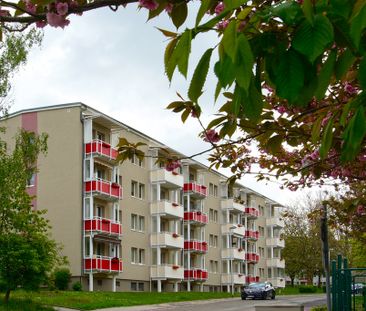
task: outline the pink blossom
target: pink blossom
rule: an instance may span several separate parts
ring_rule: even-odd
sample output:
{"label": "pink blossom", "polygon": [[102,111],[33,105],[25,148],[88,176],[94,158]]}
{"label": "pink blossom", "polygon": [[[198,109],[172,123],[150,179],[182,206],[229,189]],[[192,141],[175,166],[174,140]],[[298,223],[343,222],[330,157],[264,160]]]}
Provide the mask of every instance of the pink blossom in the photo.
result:
{"label": "pink blossom", "polygon": [[225,7],[223,3],[224,2],[219,2],[215,8],[215,13],[218,15],[222,13],[224,11]]}
{"label": "pink blossom", "polygon": [[53,27],[59,27],[63,28],[68,25],[69,25],[70,21],[65,18],[65,16],[62,16],[55,13],[47,13],[46,16],[48,24]]}
{"label": "pink blossom", "polygon": [[220,140],[220,136],[219,135],[215,130],[211,129],[209,131],[208,129],[204,135],[204,136],[203,140],[207,142],[215,143],[219,141]]}
{"label": "pink blossom", "polygon": [[35,14],[36,12],[36,6],[34,4],[29,1],[27,2],[26,3],[26,11],[32,14]]}
{"label": "pink blossom", "polygon": [[366,210],[364,206],[362,205],[358,205],[357,208],[356,213],[359,215],[364,215],[366,214]]}
{"label": "pink blossom", "polygon": [[229,22],[228,20],[223,20],[225,21],[221,21],[216,25],[218,30],[223,30],[228,26]]}
{"label": "pink blossom", "polygon": [[147,8],[149,10],[154,10],[158,8],[159,4],[154,0],[139,0],[139,6],[142,7]]}
{"label": "pink blossom", "polygon": [[56,10],[59,15],[66,15],[68,11],[68,4],[65,2],[58,2],[56,5]]}
{"label": "pink blossom", "polygon": [[47,24],[47,22],[42,20],[43,21],[37,21],[36,23],[36,27],[40,28],[44,28]]}
{"label": "pink blossom", "polygon": [[320,153],[319,155],[319,150],[315,150],[314,152],[310,154],[310,158],[314,161],[319,159]]}
{"label": "pink blossom", "polygon": [[4,10],[0,9],[0,16],[10,16],[10,14],[8,10]]}
{"label": "pink blossom", "polygon": [[351,95],[354,94],[358,93],[357,92],[357,89],[353,86],[350,84],[346,82],[344,86],[344,91]]}
{"label": "pink blossom", "polygon": [[178,160],[174,160],[176,161],[172,161],[168,162],[165,166],[165,169],[168,171],[173,171],[178,168],[181,167],[181,162]]}
{"label": "pink blossom", "polygon": [[285,113],[287,109],[283,106],[279,106],[275,109],[281,114]]}
{"label": "pink blossom", "polygon": [[167,13],[171,13],[173,8],[173,4],[172,3],[168,3],[165,8],[165,10]]}

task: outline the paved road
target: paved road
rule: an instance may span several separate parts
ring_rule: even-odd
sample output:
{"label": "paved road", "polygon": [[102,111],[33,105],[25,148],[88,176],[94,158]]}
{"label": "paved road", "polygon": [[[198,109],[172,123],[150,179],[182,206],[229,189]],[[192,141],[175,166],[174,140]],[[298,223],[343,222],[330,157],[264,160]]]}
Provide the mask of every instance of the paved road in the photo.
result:
{"label": "paved road", "polygon": [[[257,300],[249,300],[243,301],[239,298],[211,300],[182,302],[156,305],[143,306],[127,307],[121,307],[102,309],[94,310],[97,311],[163,311],[167,310],[182,311],[190,311],[194,310],[205,311],[255,311],[255,306],[264,305],[304,305],[306,310],[310,310],[310,306],[322,305],[326,304],[325,295],[293,295],[289,296],[277,296],[275,301],[269,300],[265,301]],[[59,308],[58,310],[62,311],[67,309]]]}

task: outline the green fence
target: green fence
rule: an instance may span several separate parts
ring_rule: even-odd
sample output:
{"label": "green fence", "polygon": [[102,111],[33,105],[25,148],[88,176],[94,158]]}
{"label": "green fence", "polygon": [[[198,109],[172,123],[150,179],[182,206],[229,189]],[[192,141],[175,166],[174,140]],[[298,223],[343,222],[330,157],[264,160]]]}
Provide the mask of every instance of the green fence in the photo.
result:
{"label": "green fence", "polygon": [[357,289],[355,284],[365,283],[366,277],[366,268],[349,268],[347,259],[339,255],[336,261],[332,261],[332,311],[366,311],[366,288],[364,284],[363,288]]}

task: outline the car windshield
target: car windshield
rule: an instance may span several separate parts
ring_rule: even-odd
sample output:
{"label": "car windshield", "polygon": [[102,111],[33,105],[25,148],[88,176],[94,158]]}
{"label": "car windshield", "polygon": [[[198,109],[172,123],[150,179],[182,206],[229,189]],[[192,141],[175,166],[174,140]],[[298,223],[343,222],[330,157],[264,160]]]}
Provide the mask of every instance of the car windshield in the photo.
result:
{"label": "car windshield", "polygon": [[249,288],[258,288],[265,287],[266,284],[264,283],[253,283],[249,285]]}

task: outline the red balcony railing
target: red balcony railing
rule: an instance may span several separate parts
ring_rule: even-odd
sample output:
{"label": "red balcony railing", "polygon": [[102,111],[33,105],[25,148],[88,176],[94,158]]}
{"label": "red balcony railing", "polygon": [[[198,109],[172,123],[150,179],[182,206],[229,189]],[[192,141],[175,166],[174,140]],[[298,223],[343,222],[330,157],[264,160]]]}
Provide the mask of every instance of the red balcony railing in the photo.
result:
{"label": "red balcony railing", "polygon": [[260,278],[259,276],[247,276],[246,279],[246,283],[250,283],[259,282]]}
{"label": "red balcony railing", "polygon": [[184,186],[184,192],[192,192],[201,196],[207,197],[207,188],[206,186],[197,184],[193,182],[189,183],[185,183]]}
{"label": "red balcony railing", "polygon": [[100,256],[96,256],[96,258],[84,259],[84,270],[90,272],[88,271],[95,272],[111,273],[118,272],[122,272],[123,268],[122,260],[121,259],[116,257],[112,258],[113,257]]}
{"label": "red balcony railing", "polygon": [[119,184],[100,179],[96,179],[94,180],[85,182],[85,191],[88,193],[95,193],[100,194],[100,195],[118,199],[122,199],[122,188]]}
{"label": "red balcony railing", "polygon": [[208,223],[208,219],[207,214],[200,212],[185,212],[184,215],[184,220],[186,221],[190,221],[202,224],[206,224]]}
{"label": "red balcony railing", "polygon": [[115,222],[111,220],[98,217],[93,218],[95,219],[84,220],[84,230],[87,231],[95,231],[103,234],[114,235],[120,236],[122,233],[122,227],[120,223]]}
{"label": "red balcony railing", "polygon": [[246,238],[253,239],[257,240],[259,237],[259,232],[257,231],[250,230],[246,230],[245,235]]}
{"label": "red balcony railing", "polygon": [[184,241],[184,250],[205,253],[208,251],[208,246],[207,242],[203,242],[194,240],[189,240],[191,241]]}
{"label": "red balcony railing", "polygon": [[190,270],[184,270],[184,278],[187,280],[204,281],[206,281],[208,277],[208,273],[207,270],[197,269],[194,269]]}
{"label": "red balcony railing", "polygon": [[256,208],[246,207],[245,209],[245,213],[249,215],[248,216],[256,218],[259,216],[259,212]]}
{"label": "red balcony railing", "polygon": [[245,259],[248,261],[253,262],[258,262],[260,257],[259,256],[258,254],[250,252],[246,253]]}
{"label": "red balcony railing", "polygon": [[101,156],[106,157],[112,160],[116,160],[116,159],[118,155],[118,151],[115,149],[111,147],[111,145],[103,141],[99,140],[93,140],[92,142],[88,143],[85,144],[85,153],[86,155],[91,154],[96,154]]}

